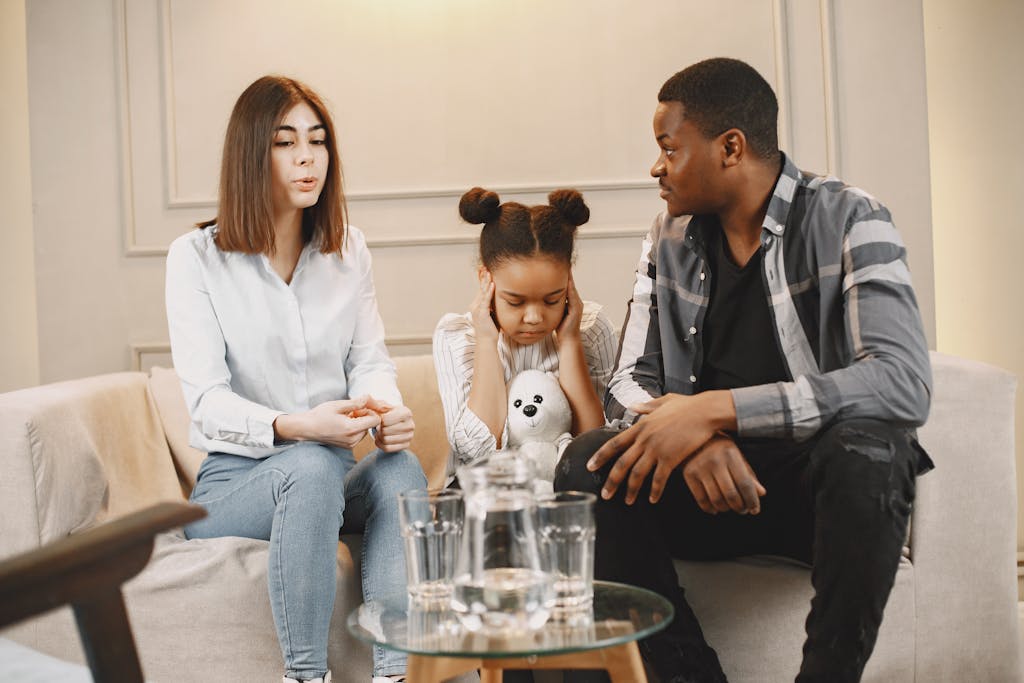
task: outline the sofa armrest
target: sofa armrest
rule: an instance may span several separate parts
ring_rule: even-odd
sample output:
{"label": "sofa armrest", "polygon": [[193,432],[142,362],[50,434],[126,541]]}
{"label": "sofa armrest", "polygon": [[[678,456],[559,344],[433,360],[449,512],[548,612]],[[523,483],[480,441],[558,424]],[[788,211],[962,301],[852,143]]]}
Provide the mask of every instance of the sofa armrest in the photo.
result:
{"label": "sofa armrest", "polygon": [[933,352],[934,392],[928,423],[919,431],[920,442],[935,462],[937,468],[919,479],[911,535],[917,613],[916,648],[917,679],[931,681],[971,680],[976,663],[1004,662],[1005,675],[998,680],[1017,680],[1019,663],[1016,569],[1017,515],[1014,438],[1014,403],[1016,380],[1011,374],[988,365]]}
{"label": "sofa armrest", "polygon": [[105,519],[135,511],[160,500],[183,500],[156,409],[148,390],[145,374],[125,372],[45,385],[0,395],[0,494],[0,558],[53,541]]}

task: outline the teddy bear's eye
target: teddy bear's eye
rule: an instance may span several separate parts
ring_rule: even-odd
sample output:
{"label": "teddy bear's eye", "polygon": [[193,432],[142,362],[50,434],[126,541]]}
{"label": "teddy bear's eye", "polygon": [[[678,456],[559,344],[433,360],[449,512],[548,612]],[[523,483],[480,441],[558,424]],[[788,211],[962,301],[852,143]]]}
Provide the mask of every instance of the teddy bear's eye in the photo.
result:
{"label": "teddy bear's eye", "polygon": [[532,398],[534,398],[534,403],[535,403],[539,404],[543,402],[543,397],[539,395],[536,395]]}
{"label": "teddy bear's eye", "polygon": [[522,400],[518,399],[516,399],[513,404],[515,408],[517,408],[521,407],[522,403]]}

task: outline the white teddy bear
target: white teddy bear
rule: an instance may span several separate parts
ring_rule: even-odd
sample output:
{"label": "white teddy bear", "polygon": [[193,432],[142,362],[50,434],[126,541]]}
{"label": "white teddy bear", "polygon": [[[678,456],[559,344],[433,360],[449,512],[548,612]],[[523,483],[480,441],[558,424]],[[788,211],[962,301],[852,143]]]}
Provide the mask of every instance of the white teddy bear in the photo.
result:
{"label": "white teddy bear", "polygon": [[572,421],[571,408],[554,374],[537,370],[525,370],[514,377],[508,388],[508,444],[533,462],[536,474],[535,493],[551,492],[555,467],[563,451],[572,438],[570,432]]}

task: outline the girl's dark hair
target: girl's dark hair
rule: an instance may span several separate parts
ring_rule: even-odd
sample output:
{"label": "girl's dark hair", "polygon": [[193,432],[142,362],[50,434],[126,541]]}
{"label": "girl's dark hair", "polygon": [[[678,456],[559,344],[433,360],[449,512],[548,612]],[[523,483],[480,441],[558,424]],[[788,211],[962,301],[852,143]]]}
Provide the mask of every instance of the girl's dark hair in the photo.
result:
{"label": "girl's dark hair", "polygon": [[565,263],[572,263],[576,228],[589,220],[590,212],[579,192],[572,189],[553,190],[548,196],[549,204],[529,207],[515,202],[500,203],[499,197],[495,192],[475,187],[463,195],[459,204],[459,211],[462,218],[470,224],[484,224],[480,240],[480,260],[489,271],[505,261],[519,257],[547,256]]}
{"label": "girl's dark hair", "polygon": [[264,76],[251,83],[238,98],[228,123],[222,157],[217,218],[196,224],[199,229],[217,224],[216,243],[220,250],[272,254],[275,247],[272,202],[271,153],[275,129],[291,108],[303,101],[314,110],[324,127],[329,160],[324,186],[316,204],[303,210],[303,236],[307,242],[313,241],[321,253],[340,253],[345,237],[347,214],[343,189],[343,176],[333,122],[323,101],[311,88],[296,80],[280,76]]}

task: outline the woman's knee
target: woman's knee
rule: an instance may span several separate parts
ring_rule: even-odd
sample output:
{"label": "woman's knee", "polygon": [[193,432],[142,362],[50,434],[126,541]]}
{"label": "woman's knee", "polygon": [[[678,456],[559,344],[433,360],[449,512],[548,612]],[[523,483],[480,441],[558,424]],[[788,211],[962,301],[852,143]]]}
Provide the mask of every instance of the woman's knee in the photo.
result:
{"label": "woman's knee", "polygon": [[554,490],[576,490],[596,493],[600,491],[606,475],[604,471],[592,472],[587,469],[586,464],[597,450],[607,441],[618,433],[618,430],[602,427],[579,435],[567,446],[555,469]]}
{"label": "woman's knee", "polygon": [[331,449],[319,444],[301,443],[293,446],[279,455],[279,460],[274,466],[285,475],[285,486],[302,488],[307,493],[319,493],[325,496],[343,498],[344,480],[347,468],[343,458]]}
{"label": "woman's knee", "polygon": [[389,496],[391,500],[395,494],[408,490],[427,487],[427,480],[418,457],[409,450],[404,450],[393,453],[388,453],[378,450],[366,456],[373,459],[371,465],[377,476],[378,487],[382,495]]}

